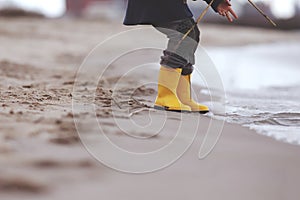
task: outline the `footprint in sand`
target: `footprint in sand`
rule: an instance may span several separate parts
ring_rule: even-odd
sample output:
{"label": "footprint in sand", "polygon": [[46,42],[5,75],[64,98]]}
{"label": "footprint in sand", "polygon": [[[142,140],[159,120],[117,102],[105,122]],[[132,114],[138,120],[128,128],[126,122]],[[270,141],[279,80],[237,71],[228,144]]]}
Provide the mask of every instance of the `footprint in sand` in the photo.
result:
{"label": "footprint in sand", "polygon": [[41,193],[46,191],[47,189],[45,185],[35,180],[29,178],[23,177],[17,176],[19,177],[14,176],[10,177],[8,176],[6,177],[0,177],[0,193],[13,193],[17,192],[36,193]]}
{"label": "footprint in sand", "polygon": [[63,167],[70,168],[89,168],[94,166],[94,164],[92,161],[88,160],[69,161],[64,161],[48,159],[43,159],[45,160],[41,160],[33,161],[30,165],[36,168],[42,169],[59,168],[65,168]]}

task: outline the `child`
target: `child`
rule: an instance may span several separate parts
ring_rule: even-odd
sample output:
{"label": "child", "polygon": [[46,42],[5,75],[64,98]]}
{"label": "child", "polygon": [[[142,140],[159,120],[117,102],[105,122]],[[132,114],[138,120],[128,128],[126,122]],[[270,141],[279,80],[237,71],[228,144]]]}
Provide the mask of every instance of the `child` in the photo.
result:
{"label": "child", "polygon": [[[155,103],[154,109],[181,112],[196,112],[205,113],[209,112],[209,108],[207,106],[199,104],[191,98],[191,75],[193,71],[193,66],[195,63],[194,54],[197,48],[200,39],[200,32],[194,21],[193,16],[185,0],[128,0],[128,5],[126,15],[124,22],[125,25],[151,25],[164,34],[169,38],[168,47],[163,53],[161,60],[161,65],[158,82],[158,94]],[[215,0],[212,5],[212,8],[221,15],[225,17],[226,16],[231,23],[233,20],[230,14],[235,18],[237,18],[237,16],[231,7],[229,0]],[[181,41],[183,35],[187,33],[194,25],[194,27],[185,40]],[[204,0],[209,3],[213,0]]]}

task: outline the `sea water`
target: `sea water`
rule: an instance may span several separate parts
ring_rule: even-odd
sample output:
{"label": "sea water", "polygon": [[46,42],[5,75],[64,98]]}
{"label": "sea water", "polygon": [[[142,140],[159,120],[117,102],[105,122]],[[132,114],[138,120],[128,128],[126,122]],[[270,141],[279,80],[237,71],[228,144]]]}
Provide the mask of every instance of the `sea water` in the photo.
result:
{"label": "sea water", "polygon": [[[224,117],[227,122],[241,124],[250,128],[261,134],[272,137],[278,140],[300,145],[300,43],[276,43],[274,44],[265,44],[237,47],[205,48],[208,54],[214,63],[219,73],[223,83],[226,94],[226,116],[220,116],[215,113],[215,118]],[[197,76],[194,81],[200,84],[203,82]],[[208,91],[202,91],[204,94]]]}

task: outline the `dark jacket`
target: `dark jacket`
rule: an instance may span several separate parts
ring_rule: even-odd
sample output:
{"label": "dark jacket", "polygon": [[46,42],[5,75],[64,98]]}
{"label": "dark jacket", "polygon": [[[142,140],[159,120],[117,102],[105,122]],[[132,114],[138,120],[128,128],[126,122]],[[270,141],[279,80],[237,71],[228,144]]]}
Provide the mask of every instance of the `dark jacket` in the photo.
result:
{"label": "dark jacket", "polygon": [[[125,25],[130,25],[149,24],[156,25],[166,23],[173,21],[189,18],[193,16],[190,10],[184,0],[128,0],[127,10],[124,22]],[[215,11],[217,7],[223,0],[215,0],[212,6]],[[212,0],[205,0],[208,4]]]}

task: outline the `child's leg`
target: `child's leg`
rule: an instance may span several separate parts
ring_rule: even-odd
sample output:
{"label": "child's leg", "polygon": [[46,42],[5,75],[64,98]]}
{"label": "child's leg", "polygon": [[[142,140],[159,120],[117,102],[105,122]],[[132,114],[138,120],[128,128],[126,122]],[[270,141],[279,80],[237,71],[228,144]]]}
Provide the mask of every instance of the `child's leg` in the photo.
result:
{"label": "child's leg", "polygon": [[[168,88],[168,90],[161,86],[159,86],[158,96],[156,102],[156,108],[165,107],[172,108],[172,110],[187,110],[183,105],[190,106],[191,111],[203,113],[207,113],[209,110],[207,106],[199,104],[192,99],[191,90],[191,75],[193,71],[193,66],[195,63],[195,52],[198,46],[200,39],[200,32],[197,26],[194,26],[195,22],[192,18],[188,18],[190,19],[181,20],[170,23],[166,25],[155,26],[156,29],[165,34],[166,34],[169,39],[167,49],[163,52],[163,56],[161,58],[161,65],[165,66],[161,68],[159,80],[159,85],[163,82]],[[183,36],[193,27],[194,27],[186,39],[182,40]],[[173,73],[166,73],[166,69],[164,67],[173,68]]]}
{"label": "child's leg", "polygon": [[[169,38],[168,45],[167,49],[163,52],[163,56],[161,58],[161,64],[168,67],[173,68],[182,68],[184,74],[191,74],[193,70],[193,66],[195,63],[195,59],[194,55],[198,45],[200,36],[200,32],[197,26],[194,25],[195,21],[191,18],[187,18],[187,19],[175,21],[168,24],[155,26],[156,29],[163,33]],[[193,26],[194,28],[185,40],[181,41],[182,38]]]}

